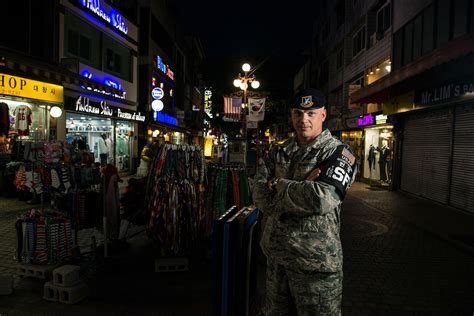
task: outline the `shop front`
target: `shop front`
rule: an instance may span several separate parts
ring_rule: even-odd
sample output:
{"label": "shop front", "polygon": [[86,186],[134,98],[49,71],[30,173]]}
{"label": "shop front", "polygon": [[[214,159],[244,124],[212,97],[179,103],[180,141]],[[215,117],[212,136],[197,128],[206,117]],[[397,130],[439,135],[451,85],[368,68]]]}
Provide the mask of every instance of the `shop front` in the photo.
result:
{"label": "shop front", "polygon": [[360,174],[362,178],[372,184],[384,186],[388,186],[391,182],[392,176],[393,148],[394,144],[393,131],[393,125],[388,123],[388,117],[380,112],[378,113],[368,113],[358,120],[359,126],[363,127],[363,151]]}
{"label": "shop front", "polygon": [[104,164],[108,163],[116,166],[119,172],[133,172],[134,166],[134,158],[136,155],[136,136],[137,124],[144,123],[146,117],[139,112],[134,112],[119,107],[111,101],[105,100],[100,100],[99,98],[79,93],[70,93],[65,97],[66,119],[66,138],[67,142],[75,147],[82,147],[79,149],[86,149],[94,158],[94,162]]}
{"label": "shop front", "polygon": [[[44,150],[50,148],[50,142],[56,138],[56,131],[57,117],[62,116],[63,90],[62,86],[7,74],[0,73],[0,197],[18,197],[18,187],[25,188],[22,199],[27,200],[33,197],[30,191],[40,192],[38,182],[31,171],[33,167],[39,168],[51,158],[52,152]],[[15,182],[15,178],[19,169],[24,170],[25,177]]]}
{"label": "shop front", "polygon": [[[0,73],[0,109],[2,121],[0,123],[0,134],[4,142],[15,140],[45,141],[55,137],[55,126],[54,117],[50,119],[51,116],[62,115],[61,107],[63,102],[63,87],[61,86],[11,75]],[[54,107],[53,113],[50,111]],[[57,108],[59,113],[55,111]],[[52,127],[53,131],[49,131]]]}

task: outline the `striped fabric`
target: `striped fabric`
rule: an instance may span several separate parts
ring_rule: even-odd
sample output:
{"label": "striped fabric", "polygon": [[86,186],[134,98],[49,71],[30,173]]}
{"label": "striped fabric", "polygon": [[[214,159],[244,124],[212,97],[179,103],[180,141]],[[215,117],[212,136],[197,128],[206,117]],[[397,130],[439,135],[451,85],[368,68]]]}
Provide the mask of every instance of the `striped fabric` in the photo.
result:
{"label": "striped fabric", "polygon": [[43,264],[47,262],[48,260],[48,256],[46,246],[46,224],[43,222],[41,222],[37,224],[36,233],[36,250],[35,254],[36,260],[38,263]]}

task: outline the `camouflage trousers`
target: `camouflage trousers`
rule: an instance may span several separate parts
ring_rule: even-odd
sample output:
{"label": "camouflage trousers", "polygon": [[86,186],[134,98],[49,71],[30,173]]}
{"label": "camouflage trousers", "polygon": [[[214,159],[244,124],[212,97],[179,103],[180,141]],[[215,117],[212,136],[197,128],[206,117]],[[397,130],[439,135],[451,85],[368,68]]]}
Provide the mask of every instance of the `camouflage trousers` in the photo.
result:
{"label": "camouflage trousers", "polygon": [[318,315],[341,315],[342,289],[342,285],[343,275],[342,271],[333,273],[329,273],[306,271],[304,272],[291,270],[286,267],[271,260],[267,260],[266,296],[265,309],[265,315],[297,315]]}

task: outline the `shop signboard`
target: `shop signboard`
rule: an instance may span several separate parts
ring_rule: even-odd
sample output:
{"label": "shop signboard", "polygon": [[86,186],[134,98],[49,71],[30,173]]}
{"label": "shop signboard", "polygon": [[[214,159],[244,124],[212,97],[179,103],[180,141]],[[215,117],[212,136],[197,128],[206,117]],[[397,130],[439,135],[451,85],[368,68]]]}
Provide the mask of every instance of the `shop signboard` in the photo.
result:
{"label": "shop signboard", "polygon": [[156,58],[156,62],[157,68],[161,70],[164,74],[172,80],[174,80],[174,73],[171,69],[169,65],[166,65],[161,57],[162,56],[157,55]]}
{"label": "shop signboard", "polygon": [[155,100],[159,100],[163,98],[164,94],[163,88],[162,90],[160,87],[156,87],[154,88],[153,88],[152,92],[152,96]]}
{"label": "shop signboard", "polygon": [[376,124],[383,124],[387,123],[388,116],[386,115],[380,114],[375,116],[375,120]]}
{"label": "shop signboard", "polygon": [[90,98],[83,95],[79,95],[78,97],[65,97],[65,107],[67,110],[100,116],[111,118],[122,119],[140,122],[145,122],[146,117],[139,112],[130,111],[120,108],[116,108],[109,106],[105,100],[94,100]]}
{"label": "shop signboard", "polygon": [[469,80],[456,82],[455,83],[451,82],[446,83],[446,84],[415,92],[415,103],[423,105],[430,105],[448,102],[461,98],[474,98],[474,79]]}
{"label": "shop signboard", "polygon": [[94,17],[98,18],[102,21],[124,34],[128,34],[128,26],[129,22],[116,10],[111,7],[107,4],[103,3],[99,0],[79,0],[79,3],[87,9]]}
{"label": "shop signboard", "polygon": [[358,126],[362,126],[373,125],[375,122],[374,117],[372,113],[368,113],[368,114],[361,116],[363,117],[358,118],[357,123]]}
{"label": "shop signboard", "polygon": [[18,97],[34,99],[52,102],[62,103],[64,99],[63,94],[63,87],[58,85],[43,82],[1,73],[0,74],[0,94],[10,95]]}

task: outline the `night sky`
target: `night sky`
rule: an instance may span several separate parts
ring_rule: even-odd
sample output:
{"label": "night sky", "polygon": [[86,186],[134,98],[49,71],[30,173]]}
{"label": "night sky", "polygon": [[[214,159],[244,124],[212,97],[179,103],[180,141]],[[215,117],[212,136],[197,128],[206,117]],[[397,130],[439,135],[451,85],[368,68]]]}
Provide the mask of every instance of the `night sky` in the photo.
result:
{"label": "night sky", "polygon": [[218,89],[233,90],[232,79],[240,72],[241,63],[248,62],[253,66],[266,59],[265,63],[254,73],[261,82],[262,90],[270,91],[274,94],[280,94],[285,95],[291,92],[293,76],[304,61],[302,54],[305,48],[309,48],[311,44],[312,24],[314,18],[317,14],[316,6],[317,1],[292,1],[284,4],[274,1],[196,1],[182,0],[176,2],[178,17],[186,32],[200,37],[204,47],[206,58],[204,73],[207,78],[216,85]]}

